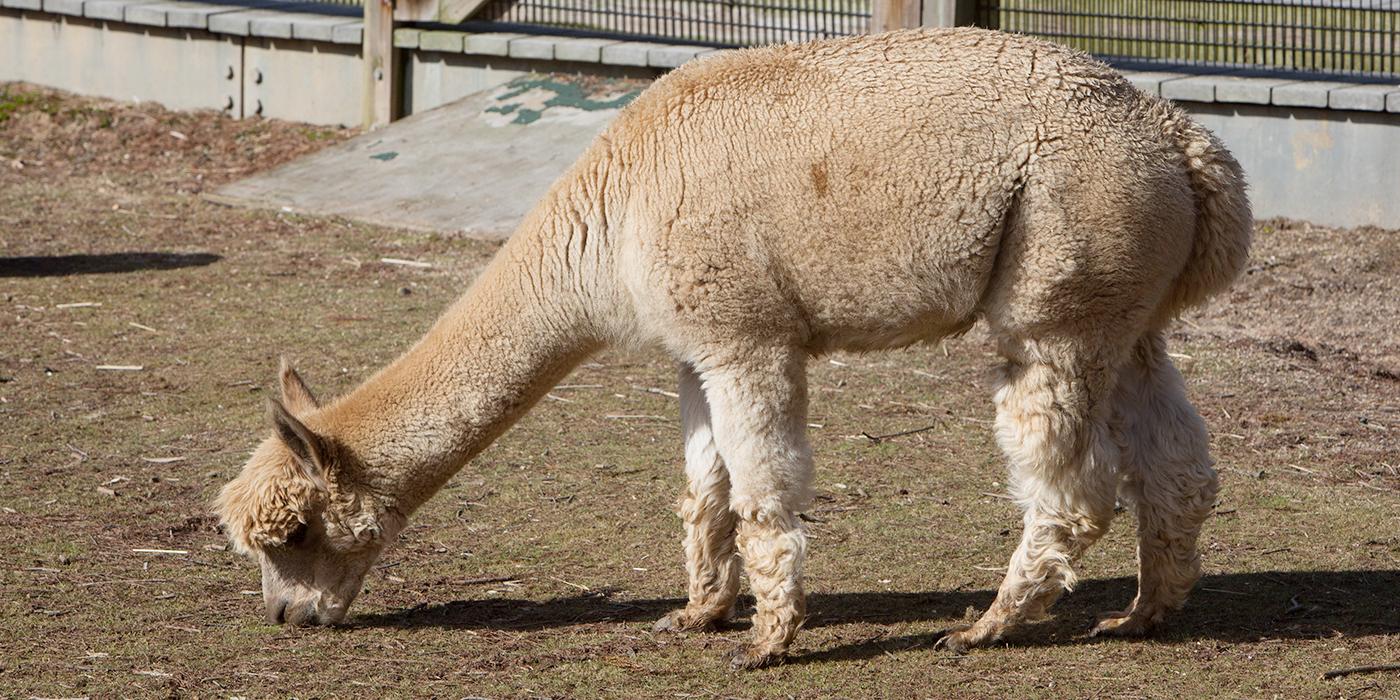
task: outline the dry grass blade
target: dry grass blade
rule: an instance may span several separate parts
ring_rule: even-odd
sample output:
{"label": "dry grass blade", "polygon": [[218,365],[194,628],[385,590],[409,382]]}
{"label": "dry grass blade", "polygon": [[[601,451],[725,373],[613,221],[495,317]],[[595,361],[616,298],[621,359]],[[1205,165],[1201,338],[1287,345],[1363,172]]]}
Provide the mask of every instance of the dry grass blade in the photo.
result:
{"label": "dry grass blade", "polygon": [[427,262],[404,259],[396,258],[382,257],[379,262],[386,264],[423,269],[431,268],[433,265]]}

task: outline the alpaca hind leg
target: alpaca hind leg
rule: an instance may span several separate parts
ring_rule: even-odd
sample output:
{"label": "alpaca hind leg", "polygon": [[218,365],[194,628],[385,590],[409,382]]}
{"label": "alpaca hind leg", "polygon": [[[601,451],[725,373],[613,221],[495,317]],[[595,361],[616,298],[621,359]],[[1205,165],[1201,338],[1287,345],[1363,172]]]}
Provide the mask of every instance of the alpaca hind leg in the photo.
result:
{"label": "alpaca hind leg", "polygon": [[737,519],[737,542],[756,603],[751,644],[732,659],[737,668],[755,668],[781,661],[806,615],[802,578],[806,546],[805,533],[797,514],[809,498],[812,474],[811,453],[806,437],[805,358],[785,349],[753,349],[734,355],[740,359],[704,368],[702,375],[713,415],[715,439],[729,474],[731,486],[730,507]]}
{"label": "alpaca hind leg", "polygon": [[997,409],[996,432],[998,443],[1009,458],[1011,492],[1024,511],[1024,531],[993,604],[974,625],[948,634],[939,643],[956,652],[996,642],[1015,625],[1041,617],[1060,595],[1076,583],[1070,564],[1106,531],[1113,516],[1117,455],[1108,433],[1102,397],[1112,382],[1112,370],[1087,363],[1066,363],[1036,359],[1009,367],[996,397]]}
{"label": "alpaca hind leg", "polygon": [[1181,606],[1201,573],[1197,542],[1202,525],[1211,512],[1219,483],[1208,452],[1208,437],[1204,422],[1186,397],[1183,378],[1167,357],[1162,336],[1154,333],[1140,340],[1116,393],[1117,432],[1123,451],[1122,497],[1135,511],[1138,521],[1139,591],[1128,610],[1102,617],[1092,633],[1123,636],[1143,635],[1162,622],[1168,612]]}
{"label": "alpaca hind leg", "polygon": [[739,584],[739,563],[736,551],[736,518],[730,507],[730,485],[728,473],[715,444],[710,409],[698,376],[689,364],[682,364],[679,374],[679,385],[681,417],[685,439],[685,467],[688,485],[679,507],[685,530],[684,546],[688,584],[688,604],[684,609],[673,611],[656,622],[655,631],[706,630],[729,618],[732,614]]}

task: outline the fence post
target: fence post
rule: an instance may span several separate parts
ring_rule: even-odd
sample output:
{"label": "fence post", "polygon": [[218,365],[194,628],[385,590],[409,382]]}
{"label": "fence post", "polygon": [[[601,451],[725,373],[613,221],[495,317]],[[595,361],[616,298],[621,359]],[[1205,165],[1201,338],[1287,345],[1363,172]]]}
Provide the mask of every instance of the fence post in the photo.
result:
{"label": "fence post", "polygon": [[965,26],[973,24],[976,20],[978,0],[922,0],[922,26],[941,27]]}
{"label": "fence post", "polygon": [[875,33],[920,26],[923,0],[871,0],[871,15],[870,32]]}
{"label": "fence post", "polygon": [[394,20],[394,0],[363,0],[364,14],[362,57],[364,72],[362,107],[363,126],[368,129],[386,125],[395,118],[395,101],[399,92],[396,54],[393,44]]}

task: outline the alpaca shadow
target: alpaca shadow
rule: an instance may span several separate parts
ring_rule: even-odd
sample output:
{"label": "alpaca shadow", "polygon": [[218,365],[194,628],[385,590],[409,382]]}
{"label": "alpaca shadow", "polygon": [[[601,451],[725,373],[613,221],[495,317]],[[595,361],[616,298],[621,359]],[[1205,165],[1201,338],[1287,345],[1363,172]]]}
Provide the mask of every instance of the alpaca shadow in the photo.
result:
{"label": "alpaca shadow", "polygon": [[[1336,635],[1363,636],[1400,631],[1400,606],[1395,605],[1394,592],[1400,589],[1400,571],[1277,571],[1206,576],[1201,580],[1186,607],[1172,616],[1154,638],[1160,643],[1177,643],[1200,639],[1245,643],[1265,638],[1309,639]],[[855,623],[873,624],[934,623],[927,632],[898,636],[882,636],[836,647],[793,654],[791,664],[866,658],[933,647],[951,625],[967,621],[969,609],[982,611],[994,600],[994,590],[916,593],[906,592],[813,593],[808,600],[808,629]],[[685,604],[684,598],[623,599],[610,589],[550,600],[492,599],[420,606],[404,611],[359,616],[350,626],[415,628],[430,627],[527,630],[603,622],[648,623]],[[1125,577],[1084,581],[1056,605],[1053,618],[1023,628],[1005,641],[1016,646],[1047,646],[1101,643],[1087,634],[1099,614],[1124,608],[1135,594],[1136,580]],[[740,618],[751,614],[751,601],[741,600]]]}
{"label": "alpaca shadow", "polygon": [[[1183,608],[1169,616],[1165,625],[1151,636],[1156,643],[1174,644],[1200,640],[1241,643],[1270,639],[1312,639],[1336,636],[1359,637],[1400,632],[1400,607],[1395,604],[1395,591],[1400,590],[1400,571],[1278,571],[1204,576]],[[1137,582],[1130,577],[1084,581],[1056,604],[1049,619],[1022,627],[1004,640],[1004,644],[1023,647],[1080,645],[1106,642],[1114,638],[1088,636],[1101,614],[1124,609],[1135,595]],[[939,611],[947,615],[891,614],[862,617],[857,613],[826,622],[892,622],[941,621],[943,625],[923,633],[879,637],[793,656],[793,664],[867,658],[915,650],[931,651],[946,633],[956,625],[969,623],[976,617],[958,608],[962,601],[947,598]],[[968,605],[979,613],[993,601],[996,591],[986,590],[966,595]],[[887,600],[875,605],[903,605],[901,600]],[[916,597],[909,594],[893,594],[895,598]]]}
{"label": "alpaca shadow", "polygon": [[204,253],[125,252],[104,254],[82,254],[55,256],[0,257],[0,277],[46,277],[128,272],[150,270],[166,270],[209,265],[221,259],[217,254]]}

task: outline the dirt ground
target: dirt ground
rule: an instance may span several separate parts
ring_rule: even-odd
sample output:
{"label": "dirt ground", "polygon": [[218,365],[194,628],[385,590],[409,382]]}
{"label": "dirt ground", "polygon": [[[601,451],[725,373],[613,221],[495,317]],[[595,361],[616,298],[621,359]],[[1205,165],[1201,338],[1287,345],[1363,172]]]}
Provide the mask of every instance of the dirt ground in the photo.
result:
{"label": "dirt ground", "polygon": [[[810,618],[786,666],[733,674],[723,660],[745,635],[744,624],[714,635],[654,636],[651,621],[682,602],[681,527],[672,510],[683,481],[675,399],[672,365],[658,353],[597,355],[426,505],[373,572],[345,627],[289,630],[262,623],[257,567],[225,549],[208,502],[265,432],[263,402],[282,353],[324,394],[345,391],[416,338],[494,253],[493,245],[339,221],[224,208],[200,200],[201,190],[347,137],[347,132],[87,100],[13,85],[0,87],[0,697],[850,697],[1375,698],[1400,696],[1400,672],[1384,671],[1321,679],[1323,672],[1400,661],[1400,232],[1261,222],[1251,270],[1225,299],[1181,321],[1171,341],[1210,430],[1224,485],[1203,542],[1206,578],[1168,628],[1149,640],[1093,640],[1085,634],[1098,613],[1123,608],[1134,593],[1133,521],[1126,513],[1079,567],[1083,583],[1045,620],[998,647],[958,656],[931,647],[941,631],[987,606],[1020,530],[989,430],[991,349],[979,331],[945,344],[886,354],[824,357],[811,363],[819,499],[811,511]],[[429,261],[427,270],[382,263],[384,257]],[[927,427],[925,432],[875,442],[865,437]]]}

